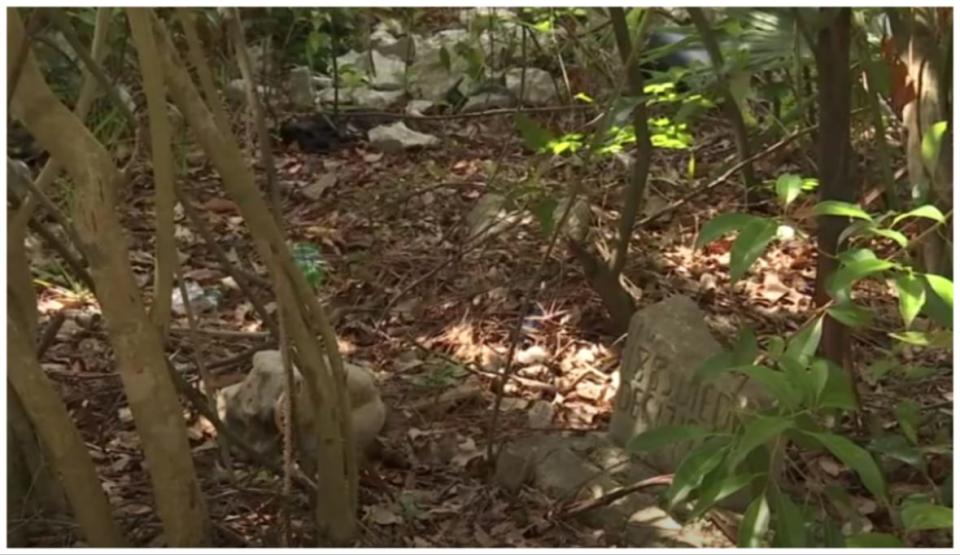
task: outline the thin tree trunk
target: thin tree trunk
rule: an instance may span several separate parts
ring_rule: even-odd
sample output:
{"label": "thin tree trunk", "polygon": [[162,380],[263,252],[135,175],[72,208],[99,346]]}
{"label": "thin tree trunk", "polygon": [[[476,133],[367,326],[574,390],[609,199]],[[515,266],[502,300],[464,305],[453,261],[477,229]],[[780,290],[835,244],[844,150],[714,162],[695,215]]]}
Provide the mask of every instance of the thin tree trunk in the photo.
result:
{"label": "thin tree trunk", "polygon": [[[287,321],[285,329],[289,331],[300,357],[300,365],[313,398],[319,445],[323,445],[318,454],[317,497],[317,522],[321,538],[341,546],[351,541],[356,531],[357,481],[356,455],[349,421],[350,407],[346,392],[345,375],[334,332],[327,316],[307,281],[296,265],[273,215],[266,207],[256,188],[253,172],[245,162],[242,152],[232,135],[220,135],[210,111],[205,105],[179,60],[169,35],[156,19],[155,28],[160,38],[160,52],[169,93],[181,110],[203,148],[220,175],[227,191],[237,204],[254,238],[254,245],[267,265],[278,264],[285,282],[274,285],[278,302]],[[317,339],[316,333],[322,337],[323,347]]]}
{"label": "thin tree trunk", "polygon": [[[826,20],[818,32],[816,53],[820,128],[819,133],[819,157],[820,200],[856,202],[857,192],[854,179],[853,154],[850,139],[851,84],[849,64],[850,50],[850,28],[851,10],[847,8],[822,8],[819,15]],[[850,223],[848,218],[825,216],[818,220],[818,257],[815,299],[817,307],[831,301],[826,289],[827,278],[839,267],[836,255],[843,246],[837,243],[841,232]],[[824,318],[821,351],[824,357],[845,368],[849,368],[850,354],[848,328],[827,314]]]}
{"label": "thin tree trunk", "polygon": [[[209,519],[194,468],[178,397],[167,373],[165,356],[160,335],[147,316],[129,261],[129,246],[116,212],[116,187],[123,180],[109,154],[75,115],[64,106],[48,87],[32,54],[28,52],[20,87],[11,101],[11,113],[20,119],[41,145],[62,163],[75,183],[74,219],[83,242],[80,246],[89,262],[112,345],[115,351],[128,402],[139,432],[150,471],[158,513],[164,524],[168,544],[172,546],[201,546],[209,544]],[[24,35],[23,25],[16,10],[8,10],[8,52]]]}
{"label": "thin tree trunk", "polygon": [[73,509],[74,516],[87,542],[96,547],[123,547],[126,543],[112,516],[112,510],[103,491],[91,458],[63,403],[46,377],[34,353],[34,346],[21,328],[22,324],[8,314],[7,320],[8,338],[8,379],[22,402],[48,452],[52,455],[52,466],[61,477],[65,492]]}
{"label": "thin tree trunk", "polygon": [[[611,273],[618,278],[626,263],[634,225],[644,199],[653,148],[650,139],[645,102],[638,102],[633,112],[633,123],[636,140],[636,157],[631,178],[624,190],[618,240],[611,266]],[[627,76],[628,94],[634,97],[643,96],[644,84],[643,75],[638,65],[630,61],[637,59],[633,49],[640,49],[639,41],[636,45],[630,35],[623,8],[610,8],[610,14],[618,51]],[[645,20],[652,16],[648,13],[643,15]]]}
{"label": "thin tree trunk", "polygon": [[205,58],[202,44],[197,34],[196,27],[196,13],[190,8],[176,8],[176,12],[183,28],[188,47],[188,57],[198,75],[199,80],[207,105],[211,108],[218,126],[224,134],[230,133],[231,129],[228,117],[214,82],[211,70]]}
{"label": "thin tree trunk", "polygon": [[[704,46],[710,57],[713,68],[716,74],[723,98],[723,110],[733,130],[734,138],[740,160],[747,160],[751,156],[746,126],[742,114],[731,89],[729,81],[724,73],[724,59],[710,24],[702,8],[688,8],[688,12],[701,37]],[[743,166],[741,170],[746,194],[747,204],[751,205],[759,202],[757,186],[752,164],[748,163]]]}
{"label": "thin tree trunk", "polygon": [[137,50],[140,70],[148,110],[152,157],[152,169],[154,178],[156,223],[155,238],[156,261],[154,271],[154,296],[150,311],[151,318],[165,340],[172,316],[171,310],[174,275],[174,265],[179,264],[174,233],[175,205],[173,157],[171,146],[171,131],[161,69],[157,57],[156,46],[149,19],[149,11],[145,8],[127,8],[127,14],[133,39]]}

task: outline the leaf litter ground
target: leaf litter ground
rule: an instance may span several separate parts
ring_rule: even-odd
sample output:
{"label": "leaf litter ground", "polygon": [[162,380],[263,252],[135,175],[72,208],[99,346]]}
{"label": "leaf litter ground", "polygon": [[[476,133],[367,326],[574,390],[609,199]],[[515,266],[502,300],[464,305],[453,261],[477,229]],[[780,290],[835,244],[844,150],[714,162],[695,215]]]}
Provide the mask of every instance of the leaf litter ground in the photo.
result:
{"label": "leaf litter ground", "polygon": [[[608,334],[603,308],[565,247],[554,251],[531,313],[520,315],[527,284],[536,271],[547,242],[530,212],[517,225],[474,248],[466,248],[466,215],[483,194],[528,188],[536,159],[523,149],[508,118],[444,122],[429,129],[445,137],[443,149],[395,154],[378,154],[361,143],[326,155],[276,152],[290,241],[316,244],[326,265],[322,293],[331,308],[345,356],[376,367],[389,413],[381,455],[361,477],[361,545],[373,547],[559,547],[612,545],[601,531],[555,517],[558,502],[529,487],[512,496],[490,483],[484,461],[494,373],[501,368],[515,319],[525,317],[515,379],[508,382],[498,438],[506,442],[535,434],[575,433],[606,429],[617,384],[616,370],[624,338]],[[737,210],[741,194],[735,179],[635,233],[625,274],[641,307],[676,293],[692,296],[709,315],[707,322],[718,336],[731,339],[741,325],[753,326],[760,337],[795,331],[810,313],[816,253],[809,237],[775,245],[737,286],[729,285],[729,240],[720,240],[698,251],[692,248],[698,228],[716,214]],[[120,522],[137,546],[160,546],[163,541],[138,440],[96,306],[48,280],[39,298],[45,319],[62,310],[69,315],[42,363],[63,395],[90,448]],[[191,410],[184,413],[214,525],[217,547],[279,546],[284,497],[279,476],[237,461],[232,479],[219,467],[213,427]],[[177,237],[187,279],[222,293],[214,309],[201,314],[202,355],[222,386],[235,381],[249,369],[249,356],[268,340],[249,302],[230,284],[208,248],[178,210]],[[909,380],[888,376],[873,380],[861,364],[859,389],[865,409],[863,422],[840,422],[841,429],[862,439],[875,430],[896,432],[897,420],[890,407],[907,397],[931,409],[920,433],[930,443],[944,442],[952,433],[952,390],[949,372]],[[213,170],[190,155],[192,162],[183,181],[230,260],[250,274],[265,276],[234,202],[226,199]],[[658,151],[651,174],[651,210],[677,198],[730,165],[735,150],[721,124],[698,129],[697,176],[686,178],[687,153]],[[796,456],[790,476],[797,488],[820,493],[836,485],[849,492],[854,512],[840,517],[863,531],[888,527],[883,511],[870,501],[852,472],[826,453]],[[595,214],[594,236],[612,240],[623,178],[623,167],[607,160],[587,169],[561,164],[541,176],[538,186],[560,197],[574,178],[583,182]],[[152,195],[148,170],[143,169],[126,196],[124,218],[133,236],[131,259],[146,299],[151,294],[153,256]],[[810,146],[801,142],[758,164],[759,176],[771,180],[784,171],[799,171]],[[859,299],[895,329],[899,317],[890,293],[875,286],[861,291]],[[889,461],[894,497],[924,490],[926,479],[909,466]],[[34,543],[48,547],[77,545],[77,539],[28,515],[11,523],[51,532],[33,534]],[[181,317],[169,341],[175,365],[194,382],[198,381]],[[302,491],[293,496],[292,546],[310,545],[311,515]],[[857,360],[873,360],[890,342],[882,332],[856,335]],[[716,526],[706,526],[704,545],[731,545]],[[542,123],[582,124],[583,114],[540,117]],[[932,474],[949,471],[949,458],[933,455]],[[950,360],[907,360],[915,366],[952,367]],[[269,289],[261,278],[256,292],[271,311]],[[937,544],[945,538],[928,535],[915,538],[920,544]],[[39,267],[53,264],[39,252]]]}

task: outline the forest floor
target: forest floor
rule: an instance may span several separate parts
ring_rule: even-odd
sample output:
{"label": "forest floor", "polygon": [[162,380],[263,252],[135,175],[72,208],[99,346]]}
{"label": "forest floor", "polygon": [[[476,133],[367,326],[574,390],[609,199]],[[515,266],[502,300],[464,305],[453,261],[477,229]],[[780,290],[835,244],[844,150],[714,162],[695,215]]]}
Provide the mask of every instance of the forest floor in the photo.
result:
{"label": "forest floor", "polygon": [[[519,369],[522,381],[509,381],[498,436],[501,441],[572,430],[605,430],[611,413],[622,338],[609,334],[603,307],[565,246],[559,245],[547,262],[547,277],[535,290],[536,311],[519,313],[547,244],[534,217],[464,253],[465,217],[480,195],[520,187],[534,168],[534,156],[523,149],[510,116],[433,122],[422,129],[443,137],[441,149],[381,155],[360,142],[320,156],[276,147],[287,230],[292,242],[317,244],[326,266],[322,291],[335,317],[342,352],[350,360],[366,362],[376,370],[390,414],[382,439],[393,456],[371,462],[360,481],[362,545],[372,547],[533,547],[608,546],[611,541],[589,527],[555,518],[558,502],[529,487],[512,496],[491,484],[484,460],[492,402],[492,373],[519,318],[526,318],[520,350],[539,345],[547,354],[540,363]],[[759,337],[795,331],[810,315],[816,255],[809,237],[774,245],[738,285],[729,284],[729,240],[719,240],[698,251],[692,247],[699,227],[716,214],[737,210],[743,197],[735,178],[635,233],[625,276],[636,286],[640,308],[678,292],[697,300],[717,337],[729,340],[743,324],[753,326]],[[57,382],[92,452],[124,528],[139,546],[160,545],[162,538],[138,441],[103,327],[66,324],[42,361]],[[238,460],[231,480],[217,466],[218,452],[211,426],[191,410],[188,415],[191,439],[216,529],[218,547],[280,546],[283,508],[282,478]],[[248,371],[251,351],[267,339],[249,303],[238,291],[220,284],[225,275],[208,248],[178,210],[177,233],[187,279],[224,293],[215,309],[201,314],[202,358],[225,380]],[[864,368],[890,341],[883,333],[869,331],[856,335],[856,356],[865,420],[840,424],[851,435],[865,437],[861,430],[895,426],[894,398],[909,397],[934,410],[922,433],[930,437],[951,437],[952,389],[950,373],[907,382],[900,379],[867,380]],[[686,178],[688,151],[657,151],[650,186],[668,202],[718,175],[731,165],[736,151],[723,121],[707,119],[695,131],[697,176]],[[226,197],[213,168],[188,153],[191,162],[182,181],[223,247],[248,271],[264,276],[235,204]],[[613,235],[623,182],[623,167],[608,159],[585,169],[561,164],[540,177],[539,183],[561,196],[573,179],[583,183],[595,215],[594,233],[608,240]],[[153,196],[149,168],[143,168],[125,197],[123,216],[133,236],[131,256],[146,298],[150,298],[153,261]],[[851,472],[826,454],[799,459],[793,477],[810,485],[842,485],[868,520],[884,521]],[[810,141],[800,140],[756,164],[759,177],[771,181],[783,172],[809,173]],[[96,313],[88,298],[52,284],[41,293],[41,310],[48,317],[63,309]],[[878,325],[899,322],[896,300],[884,290],[862,290],[860,301],[874,309]],[[308,545],[312,518],[303,492],[295,493],[291,545]],[[187,335],[175,330],[169,346],[175,360],[196,381]],[[528,423],[528,405],[540,398],[555,408],[551,425],[534,428]],[[561,113],[537,118],[543,125],[570,128],[587,120],[586,114]],[[892,485],[904,494],[926,486],[921,477],[904,469]],[[46,546],[76,545],[73,538],[58,535],[36,540]],[[951,366],[949,361],[916,361],[914,365]],[[260,297],[269,302],[269,289],[257,287]]]}

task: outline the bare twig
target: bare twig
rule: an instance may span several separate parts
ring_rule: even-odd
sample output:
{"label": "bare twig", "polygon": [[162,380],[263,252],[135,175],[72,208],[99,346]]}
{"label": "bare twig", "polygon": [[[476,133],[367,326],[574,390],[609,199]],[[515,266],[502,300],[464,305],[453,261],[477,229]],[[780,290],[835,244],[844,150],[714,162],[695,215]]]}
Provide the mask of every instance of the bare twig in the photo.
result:
{"label": "bare twig", "polygon": [[44,12],[61,33],[80,58],[87,70],[91,73],[118,108],[133,129],[137,129],[138,123],[136,116],[126,102],[121,98],[117,88],[110,81],[102,67],[83,46],[73,27],[61,9],[44,10]]}
{"label": "bare twig", "polygon": [[344,116],[362,118],[389,118],[410,121],[436,121],[479,118],[501,116],[510,116],[520,114],[531,114],[564,112],[595,111],[597,106],[585,104],[537,107],[507,108],[492,109],[484,111],[433,115],[416,115],[377,111],[355,111],[345,112]]}
{"label": "bare twig", "polygon": [[52,344],[58,332],[65,321],[65,313],[61,310],[54,314],[44,330],[39,342],[37,349],[37,358],[41,359],[47,350]]}
{"label": "bare twig", "polygon": [[275,338],[279,336],[276,324],[252,288],[247,274],[239,269],[231,262],[195,207],[191,204],[191,199],[180,186],[176,183],[175,192],[187,218],[191,221],[194,227],[199,233],[218,261],[221,267],[229,276],[233,278],[241,292],[246,296],[263,323]]}
{"label": "bare twig", "polygon": [[814,130],[817,126],[809,126],[791,134],[763,150],[740,161],[729,168],[721,175],[706,185],[694,189],[679,199],[671,203],[654,213],[649,215],[637,222],[637,227],[642,227],[677,209],[693,199],[709,191],[726,182],[732,175],[736,173],[746,165],[765,157],[781,149],[799,137]]}
{"label": "bare twig", "polygon": [[568,507],[560,512],[560,518],[571,518],[596,508],[608,505],[626,496],[639,491],[653,487],[671,485],[673,478],[673,474],[664,474],[639,481],[629,485],[615,488],[596,498],[576,503]]}
{"label": "bare twig", "polygon": [[29,16],[26,23],[26,31],[16,53],[13,64],[9,69],[7,78],[8,82],[8,98],[7,103],[9,104],[17,88],[30,48],[30,42],[39,20],[36,16],[38,10],[34,9]]}

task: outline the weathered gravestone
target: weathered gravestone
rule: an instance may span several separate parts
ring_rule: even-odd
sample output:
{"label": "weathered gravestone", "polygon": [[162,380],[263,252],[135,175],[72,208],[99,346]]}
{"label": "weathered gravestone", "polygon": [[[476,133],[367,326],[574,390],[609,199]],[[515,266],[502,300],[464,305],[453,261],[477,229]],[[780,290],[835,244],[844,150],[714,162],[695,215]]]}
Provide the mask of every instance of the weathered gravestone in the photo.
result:
{"label": "weathered gravestone", "polygon": [[[710,357],[722,351],[705,324],[705,315],[692,299],[682,296],[674,296],[637,312],[632,319],[620,370],[620,381],[609,432],[616,443],[624,446],[634,436],[660,426],[698,424],[709,430],[730,429],[735,424],[737,408],[760,400],[760,394],[751,383],[745,384],[741,376],[725,374],[704,382],[693,375],[697,368]],[[691,447],[690,441],[645,454],[641,457],[664,472],[673,472]]]}

